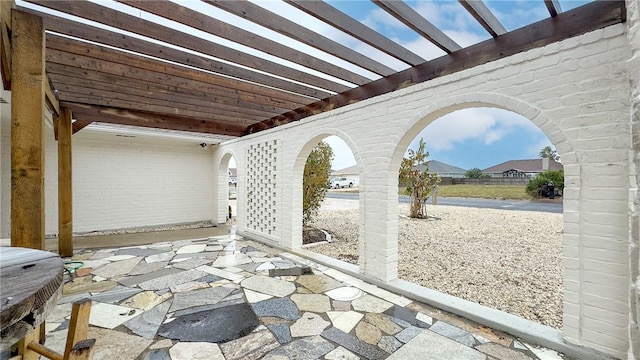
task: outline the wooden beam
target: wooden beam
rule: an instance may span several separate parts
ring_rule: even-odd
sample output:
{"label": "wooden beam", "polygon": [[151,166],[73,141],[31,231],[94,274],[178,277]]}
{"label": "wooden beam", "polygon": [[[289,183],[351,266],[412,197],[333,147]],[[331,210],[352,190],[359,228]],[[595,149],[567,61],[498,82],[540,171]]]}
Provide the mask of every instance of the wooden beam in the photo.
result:
{"label": "wooden beam", "polygon": [[561,14],[562,10],[560,4],[558,0],[544,0],[545,5],[547,8],[551,17],[556,17],[560,12]]}
{"label": "wooden beam", "polygon": [[77,120],[72,123],[72,134],[74,134],[78,132],[84,128],[92,123],[92,121],[89,121]]}
{"label": "wooden beam", "polygon": [[135,126],[204,133],[208,133],[238,137],[244,135],[247,127],[242,124],[222,122],[193,118],[184,117],[123,109],[103,106],[97,106],[74,103],[68,103],[63,101],[62,105],[70,108],[78,121],[95,122],[102,122]]}
{"label": "wooden beam", "polygon": [[290,61],[343,80],[363,84],[371,80],[350,71],[339,67],[334,64],[289,47],[255,33],[245,30],[173,2],[166,0],[155,1],[117,0],[130,6],[186,25],[225,39],[253,48],[282,59]]}
{"label": "wooden beam", "polygon": [[229,0],[205,0],[203,1],[238,16],[259,24],[265,27],[335,56],[379,75],[387,76],[396,72],[387,66],[361,54],[350,48],[338,43],[307,28],[293,21],[269,11],[249,1]]}
{"label": "wooden beam", "polygon": [[426,60],[402,46],[337,9],[326,2],[322,1],[290,0],[284,0],[285,2],[326,23],[331,25],[352,36],[385,53],[410,65],[414,66],[425,62]]}
{"label": "wooden beam", "polygon": [[[95,83],[99,87],[109,84],[121,88],[125,87],[143,91],[151,91],[157,93],[174,96],[181,98],[187,103],[192,99],[208,102],[210,106],[229,107],[230,109],[243,108],[260,111],[280,113],[297,108],[300,104],[280,102],[276,99],[270,99],[265,97],[249,96],[237,93],[235,97],[223,96],[228,94],[223,93],[211,85],[195,81],[182,83],[169,81],[163,81],[151,82],[148,78],[129,77],[112,74],[60,64],[49,62],[46,66],[47,71],[57,87],[66,84],[75,85],[79,78]],[[268,106],[261,103],[272,101]]]}
{"label": "wooden beam", "polygon": [[44,112],[46,77],[45,72],[45,36],[42,18],[13,9],[12,23],[12,56],[11,151],[11,177],[12,181],[11,204],[11,246],[44,249],[44,170]]}
{"label": "wooden beam", "polygon": [[72,118],[71,111],[67,108],[62,108],[61,115],[58,120],[58,219],[58,248],[60,257],[69,257],[73,256],[73,237],[72,184],[73,180],[72,175]]}
{"label": "wooden beam", "polygon": [[[347,90],[346,86],[319,77],[307,76],[303,73],[291,72],[289,76],[297,78],[302,82],[326,89],[330,92],[271,76],[219,61],[212,58],[161,45],[126,35],[80,23],[75,21],[28,9],[27,11],[43,17],[46,29],[53,32],[99,43],[122,49],[131,50],[137,53],[194,67],[239,79],[260,84],[319,99],[327,97],[336,92],[341,92]],[[368,82],[368,79],[364,78],[363,82]]]}
{"label": "wooden beam", "polygon": [[391,15],[447,53],[451,53],[461,49],[461,46],[459,45],[439,29],[402,1],[390,0],[373,0],[374,3]]}
{"label": "wooden beam", "polygon": [[15,8],[15,0],[4,0],[0,2],[0,61],[1,63],[0,68],[3,84],[3,88],[8,91],[11,90],[11,45],[10,41],[11,37],[12,9]]}
{"label": "wooden beam", "polygon": [[49,78],[47,78],[45,86],[45,96],[46,104],[48,108],[53,114],[54,118],[59,116],[61,112],[60,110],[59,101],[58,97]]}
{"label": "wooden beam", "polygon": [[[26,0],[29,2],[90,20],[151,38],[163,42],[194,51],[260,71],[290,79],[294,79],[309,84],[314,84],[318,81],[327,80],[292,68],[212,42],[203,39],[144,19],[86,1],[60,1],[38,0]],[[366,78],[359,77],[351,80],[363,79],[366,83]]]}
{"label": "wooden beam", "polygon": [[507,32],[507,31],[497,18],[485,4],[482,0],[459,0],[459,2],[480,24],[482,26],[495,38]]}
{"label": "wooden beam", "polygon": [[540,47],[615,24],[621,23],[626,12],[624,1],[596,1],[560,14],[555,18],[549,18],[505,34],[496,39],[490,39],[483,42],[466,48],[461,52],[443,56],[426,63],[346,92],[342,93],[251,126],[247,130],[247,134],[253,133],[291,122],[326,111],[332,110],[355,102],[373,97],[480,65],[535,48]]}

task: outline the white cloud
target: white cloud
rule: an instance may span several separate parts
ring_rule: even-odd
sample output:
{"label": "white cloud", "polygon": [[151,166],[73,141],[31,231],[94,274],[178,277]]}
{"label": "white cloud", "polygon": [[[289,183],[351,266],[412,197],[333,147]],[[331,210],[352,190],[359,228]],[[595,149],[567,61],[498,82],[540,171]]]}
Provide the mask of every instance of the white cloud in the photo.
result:
{"label": "white cloud", "polygon": [[530,120],[515,113],[495,108],[469,108],[450,113],[434,121],[421,132],[412,143],[411,148],[415,147],[420,137],[424,138],[430,149],[441,151],[451,150],[459,143],[472,140],[479,141],[487,145],[498,141],[515,131],[525,131],[538,134],[539,130]]}

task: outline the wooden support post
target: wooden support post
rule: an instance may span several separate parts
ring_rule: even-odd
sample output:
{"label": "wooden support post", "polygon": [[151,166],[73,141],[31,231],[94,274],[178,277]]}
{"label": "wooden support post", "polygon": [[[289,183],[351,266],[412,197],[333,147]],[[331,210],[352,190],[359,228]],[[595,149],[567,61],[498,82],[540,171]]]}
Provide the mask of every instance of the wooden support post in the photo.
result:
{"label": "wooden support post", "polygon": [[88,325],[91,307],[91,299],[84,299],[77,302],[73,303],[71,316],[64,355],[64,359],[68,359],[75,345],[79,342],[87,339]]}
{"label": "wooden support post", "polygon": [[39,249],[44,249],[44,137],[43,132],[46,76],[45,75],[45,36],[42,18],[13,8],[12,15],[12,36],[11,45],[12,61],[11,78],[12,84],[11,125],[11,178],[12,182],[11,203],[11,245]]}
{"label": "wooden support post", "polygon": [[38,353],[30,349],[29,346],[32,343],[39,344],[40,329],[35,329],[28,333],[23,339],[19,341],[18,346],[18,351],[19,355],[22,355],[22,359],[27,360],[38,360],[40,356]]}
{"label": "wooden support post", "polygon": [[71,111],[67,108],[61,108],[61,115],[57,121],[58,131],[58,218],[59,224],[58,228],[59,232],[58,249],[61,257],[68,257],[73,256],[73,252],[72,199],[72,121]]}

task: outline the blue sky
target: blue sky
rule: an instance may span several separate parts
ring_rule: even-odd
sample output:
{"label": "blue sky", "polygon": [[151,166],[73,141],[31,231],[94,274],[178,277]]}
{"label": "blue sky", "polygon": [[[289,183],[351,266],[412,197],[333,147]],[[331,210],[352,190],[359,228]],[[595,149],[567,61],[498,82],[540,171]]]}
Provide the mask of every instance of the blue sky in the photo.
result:
{"label": "blue sky", "polygon": [[[517,114],[499,109],[483,108],[472,108],[451,113],[437,120],[423,130],[410,145],[415,149],[421,136],[425,139],[430,154],[429,158],[467,169],[477,167],[483,169],[508,160],[537,158],[540,150],[547,145],[553,146],[541,130],[529,120]],[[374,4],[368,1],[328,0],[332,5],[382,33],[427,59],[432,59],[443,55],[443,52],[397,22]],[[489,38],[488,34],[462,7],[457,1],[424,1],[405,1],[462,46],[466,46],[483,41]],[[513,30],[549,16],[543,0],[531,0],[499,1],[491,0],[485,2],[507,30]],[[334,150],[335,156],[332,168],[339,169],[356,164],[350,150],[342,140],[333,137],[326,140]],[[560,1],[562,10],[566,11],[584,4],[589,1]],[[360,50],[366,49],[366,45],[361,44],[354,47],[361,46]]]}

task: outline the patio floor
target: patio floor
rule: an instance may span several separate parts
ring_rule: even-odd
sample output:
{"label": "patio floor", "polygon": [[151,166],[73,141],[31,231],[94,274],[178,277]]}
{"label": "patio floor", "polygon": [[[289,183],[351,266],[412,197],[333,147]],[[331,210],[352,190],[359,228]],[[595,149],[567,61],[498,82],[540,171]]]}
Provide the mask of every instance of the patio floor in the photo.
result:
{"label": "patio floor", "polygon": [[554,351],[534,346],[502,333],[393,293],[312,261],[239,237],[232,241],[225,226],[194,231],[174,231],[85,238],[76,242],[77,254],[71,259],[77,267],[74,280],[64,284],[62,299],[47,321],[47,346],[63,352],[72,302],[87,297],[93,299],[90,321],[89,338],[97,338],[95,359],[352,359],[567,359]]}

